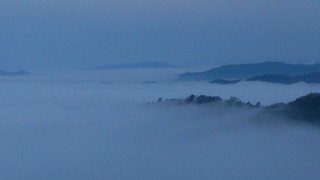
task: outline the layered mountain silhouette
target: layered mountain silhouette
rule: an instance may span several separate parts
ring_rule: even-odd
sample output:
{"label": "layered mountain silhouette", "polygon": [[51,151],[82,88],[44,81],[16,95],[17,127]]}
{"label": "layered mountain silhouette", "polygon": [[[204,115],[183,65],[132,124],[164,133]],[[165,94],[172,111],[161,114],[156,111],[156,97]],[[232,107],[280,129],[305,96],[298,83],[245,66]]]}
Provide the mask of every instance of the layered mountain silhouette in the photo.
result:
{"label": "layered mountain silhouette", "polygon": [[178,68],[178,66],[165,63],[161,62],[139,62],[139,63],[121,64],[108,65],[100,66],[92,69],[95,70],[113,70],[130,69],[149,69],[166,68]]}
{"label": "layered mountain silhouette", "polygon": [[311,73],[320,72],[320,64],[290,64],[279,62],[261,62],[263,63],[243,64],[237,64],[227,65],[211,69],[203,72],[185,73],[179,76],[177,80],[192,81],[210,81],[218,79],[230,80],[239,79],[245,79],[254,77],[258,76],[269,75],[279,75],[294,76],[298,76]]}
{"label": "layered mountain silhouette", "polygon": [[311,73],[298,76],[294,76],[278,75],[269,75],[259,76],[247,79],[246,81],[259,81],[277,83],[288,84],[292,84],[300,82],[313,83],[320,83],[320,72],[315,72],[317,73]]}
{"label": "layered mountain silhouette", "polygon": [[317,73],[311,73],[298,76],[278,75],[266,75],[258,76],[246,79],[240,80],[231,80],[217,79],[210,82],[210,83],[221,84],[235,84],[240,82],[241,81],[257,81],[273,83],[290,84],[292,84],[300,82],[311,83],[320,84],[320,72],[315,72]]}
{"label": "layered mountain silhouette", "polygon": [[215,79],[217,80],[210,81],[210,83],[215,84],[236,84],[242,81],[240,80],[231,80],[219,79]]}
{"label": "layered mountain silhouette", "polygon": [[23,76],[30,75],[30,73],[25,71],[10,72],[4,71],[0,71],[0,76]]}

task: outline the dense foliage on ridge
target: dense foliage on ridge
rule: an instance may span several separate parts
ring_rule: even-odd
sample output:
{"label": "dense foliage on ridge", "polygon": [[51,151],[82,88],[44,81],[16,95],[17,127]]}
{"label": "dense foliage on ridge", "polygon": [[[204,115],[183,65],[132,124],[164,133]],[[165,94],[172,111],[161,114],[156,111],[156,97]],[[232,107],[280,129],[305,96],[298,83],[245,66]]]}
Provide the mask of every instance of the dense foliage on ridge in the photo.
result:
{"label": "dense foliage on ridge", "polygon": [[307,95],[306,95],[286,104],[282,103],[275,104],[264,108],[264,111],[270,113],[277,115],[280,115],[295,119],[308,120],[306,121],[312,122],[316,121],[320,122],[320,93],[311,93]]}
{"label": "dense foliage on ridge", "polygon": [[266,113],[277,116],[282,117],[286,117],[291,119],[295,119],[302,120],[308,122],[320,122],[320,93],[312,93],[305,96],[299,98],[291,102],[287,103],[279,103],[264,107],[260,105],[260,103],[253,104],[249,102],[244,102],[239,99],[235,97],[231,97],[231,98],[227,100],[223,100],[220,96],[208,96],[202,95],[198,96],[192,95],[184,99],[165,99],[159,98],[156,103],[163,103],[183,105],[190,104],[201,105],[206,104],[210,104],[221,105],[227,107],[234,107],[257,108],[261,108],[261,114]]}
{"label": "dense foliage on ridge", "polygon": [[158,99],[157,103],[166,103],[185,104],[195,104],[199,105],[208,104],[215,104],[227,106],[241,107],[245,107],[256,108],[261,107],[259,102],[255,104],[253,104],[249,102],[244,102],[239,99],[235,97],[231,97],[231,98],[227,100],[223,100],[221,97],[217,96],[211,96],[201,95],[199,96],[193,95],[190,96],[184,99],[166,99],[164,100],[161,98]]}

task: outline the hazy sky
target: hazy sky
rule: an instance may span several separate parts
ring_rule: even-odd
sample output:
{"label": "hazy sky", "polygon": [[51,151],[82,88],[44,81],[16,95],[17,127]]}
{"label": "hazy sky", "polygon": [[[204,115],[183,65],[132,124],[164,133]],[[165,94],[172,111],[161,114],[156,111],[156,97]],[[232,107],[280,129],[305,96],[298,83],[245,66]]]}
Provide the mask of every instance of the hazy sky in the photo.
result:
{"label": "hazy sky", "polygon": [[134,0],[57,0],[53,1],[37,0],[0,0],[0,69],[9,70],[24,69],[28,70],[43,69],[80,69],[89,68],[104,64],[125,63],[143,61],[162,61],[177,64],[191,65],[196,64],[217,65],[229,63],[255,62],[269,60],[275,61],[280,60],[291,62],[320,62],[320,0],[183,0]]}

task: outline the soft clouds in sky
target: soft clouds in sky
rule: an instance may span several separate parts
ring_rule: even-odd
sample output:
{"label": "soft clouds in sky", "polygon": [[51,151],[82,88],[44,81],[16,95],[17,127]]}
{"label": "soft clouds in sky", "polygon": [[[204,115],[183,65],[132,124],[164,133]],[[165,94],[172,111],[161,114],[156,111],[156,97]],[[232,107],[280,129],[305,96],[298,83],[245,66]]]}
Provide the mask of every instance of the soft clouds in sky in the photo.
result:
{"label": "soft clouds in sky", "polygon": [[319,12],[320,2],[310,0],[304,1],[290,0],[264,0],[256,1],[250,0],[204,1],[178,0],[154,1],[140,0],[136,1],[70,0],[45,1],[25,0],[14,1],[2,0],[0,4],[0,22],[2,26],[0,30],[0,61],[1,69],[79,69],[88,68],[103,64],[124,63],[142,61],[163,61],[178,64],[207,64],[214,65],[271,60],[280,60],[290,62],[315,62],[319,61],[320,31]]}

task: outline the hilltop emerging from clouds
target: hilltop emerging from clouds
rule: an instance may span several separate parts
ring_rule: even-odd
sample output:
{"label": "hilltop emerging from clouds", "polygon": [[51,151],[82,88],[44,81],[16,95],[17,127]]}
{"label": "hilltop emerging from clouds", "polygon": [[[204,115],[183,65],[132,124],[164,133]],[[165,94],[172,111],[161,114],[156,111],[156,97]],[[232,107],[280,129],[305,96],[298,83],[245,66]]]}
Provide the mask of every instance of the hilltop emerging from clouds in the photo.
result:
{"label": "hilltop emerging from clouds", "polygon": [[245,64],[232,64],[210,69],[210,70],[202,72],[196,72],[190,73],[192,72],[185,73],[179,76],[178,80],[189,81],[212,81],[218,79],[230,80],[239,79],[245,79],[265,75],[280,75],[295,76],[299,76],[310,73],[320,72],[320,64],[289,64],[281,62],[261,62],[263,63]]}
{"label": "hilltop emerging from clouds", "polygon": [[30,75],[30,73],[25,71],[10,72],[4,71],[0,71],[0,76],[23,76]]}
{"label": "hilltop emerging from clouds", "polygon": [[93,68],[93,70],[113,70],[130,69],[150,69],[167,68],[178,68],[178,66],[161,62],[155,61],[157,62],[141,62],[137,63],[121,64],[106,65]]}
{"label": "hilltop emerging from clouds", "polygon": [[252,109],[252,108],[261,110],[259,114],[260,118],[266,117],[270,117],[270,115],[275,117],[292,119],[293,120],[298,120],[310,123],[320,123],[320,93],[311,93],[301,97],[291,102],[287,103],[278,103],[265,107],[261,106],[260,102],[253,104],[250,102],[245,102],[235,97],[231,97],[230,99],[224,100],[218,96],[208,96],[202,95],[198,96],[192,95],[184,99],[166,99],[164,100],[161,98],[158,99],[157,103],[171,104],[180,105],[186,105],[190,104],[199,105],[217,105],[213,107],[238,108],[242,108],[240,109],[247,108]]}

